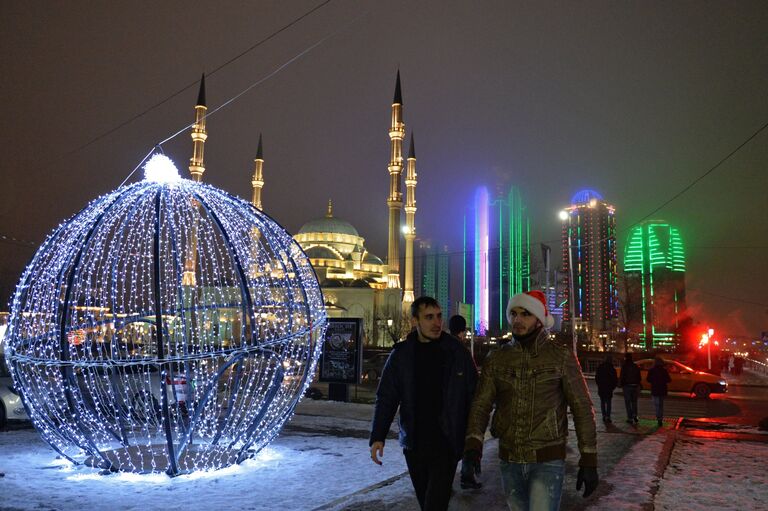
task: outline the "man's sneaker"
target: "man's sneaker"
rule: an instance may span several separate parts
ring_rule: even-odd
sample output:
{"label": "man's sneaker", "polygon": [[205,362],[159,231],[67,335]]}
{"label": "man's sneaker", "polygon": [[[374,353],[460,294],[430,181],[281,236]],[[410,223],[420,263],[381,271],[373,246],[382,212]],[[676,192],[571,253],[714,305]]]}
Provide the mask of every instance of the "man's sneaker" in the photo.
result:
{"label": "man's sneaker", "polygon": [[461,489],[478,489],[482,488],[482,483],[478,482],[474,477],[461,477],[460,483]]}
{"label": "man's sneaker", "polygon": [[634,423],[637,424],[639,423],[639,421],[638,417],[635,417],[634,419]]}

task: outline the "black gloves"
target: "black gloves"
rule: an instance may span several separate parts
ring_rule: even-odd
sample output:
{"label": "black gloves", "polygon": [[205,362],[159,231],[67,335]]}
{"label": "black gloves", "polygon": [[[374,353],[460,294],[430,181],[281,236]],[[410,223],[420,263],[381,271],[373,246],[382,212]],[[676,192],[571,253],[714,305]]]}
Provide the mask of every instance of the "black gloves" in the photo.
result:
{"label": "black gloves", "polygon": [[592,494],[598,485],[599,479],[596,467],[579,467],[577,478],[577,483],[576,488],[578,492],[584,484],[584,490],[583,497],[587,497]]}
{"label": "black gloves", "polygon": [[481,452],[475,449],[471,449],[464,452],[462,460],[460,483],[462,489],[478,489],[482,487],[482,483],[478,482],[475,476],[481,474]]}

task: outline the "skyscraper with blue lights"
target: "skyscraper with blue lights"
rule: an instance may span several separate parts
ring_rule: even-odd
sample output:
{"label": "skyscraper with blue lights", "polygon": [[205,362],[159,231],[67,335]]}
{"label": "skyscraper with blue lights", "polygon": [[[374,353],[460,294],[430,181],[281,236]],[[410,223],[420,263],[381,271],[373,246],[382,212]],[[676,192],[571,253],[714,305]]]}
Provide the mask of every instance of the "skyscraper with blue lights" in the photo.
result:
{"label": "skyscraper with blue lights", "polygon": [[615,208],[606,202],[600,194],[593,190],[578,191],[571,199],[571,204],[561,212],[563,265],[568,281],[566,289],[566,302],[563,307],[563,318],[568,324],[586,332],[588,338],[615,330],[617,326],[618,308]]}

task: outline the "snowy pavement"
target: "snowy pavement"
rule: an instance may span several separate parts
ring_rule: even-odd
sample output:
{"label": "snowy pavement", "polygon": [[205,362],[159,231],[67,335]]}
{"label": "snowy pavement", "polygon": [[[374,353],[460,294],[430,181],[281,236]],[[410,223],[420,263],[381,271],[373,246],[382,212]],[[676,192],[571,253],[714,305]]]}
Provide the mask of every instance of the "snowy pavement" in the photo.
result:
{"label": "snowy pavement", "polygon": [[[193,506],[199,509],[364,511],[393,510],[414,511],[418,509],[401,453],[394,439],[387,442],[383,466],[374,465],[369,459],[367,432],[373,406],[368,405],[305,400],[278,439],[251,461],[216,472],[170,478],[164,475],[100,474],[98,470],[64,463],[30,428],[0,432],[0,488],[0,509],[5,511],[34,509],[69,510],[107,506],[110,510],[185,510]],[[569,437],[568,462],[562,509],[730,509],[765,509],[768,498],[768,482],[764,462],[768,457],[768,443],[693,437],[685,428],[676,429],[677,421],[670,420],[659,430],[653,421],[645,420],[638,427],[621,424],[598,425],[600,486],[594,495],[585,500],[574,491],[578,457],[573,431]],[[503,510],[495,439],[486,441],[481,490],[456,490],[450,510]],[[768,440],[767,434],[739,425],[734,430],[749,437]]]}

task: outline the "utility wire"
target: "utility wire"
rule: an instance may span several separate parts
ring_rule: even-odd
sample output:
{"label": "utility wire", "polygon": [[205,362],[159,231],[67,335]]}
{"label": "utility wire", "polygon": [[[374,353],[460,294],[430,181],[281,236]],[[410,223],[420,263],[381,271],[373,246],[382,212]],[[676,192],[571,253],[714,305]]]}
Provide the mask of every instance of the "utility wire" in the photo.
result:
{"label": "utility wire", "polygon": [[[356,17],[350,22],[333,32],[327,35],[303,50],[279,66],[269,74],[252,83],[244,89],[224,102],[213,110],[207,111],[203,118],[206,119],[215,114],[237,100],[242,96],[254,88],[260,85],[274,76],[291,64],[328,40],[355,23],[368,14],[368,10]],[[161,149],[162,145],[188,130],[194,126],[195,121],[186,125],[160,142],[157,143],[134,168],[123,181],[119,186],[123,186],[130,178],[153,153],[157,149]],[[219,69],[224,66],[219,66]]]}
{"label": "utility wire", "polygon": [[768,303],[763,303],[727,296],[709,292],[704,290],[693,288],[686,287],[686,292],[695,292],[718,298],[725,300],[746,304],[751,305],[768,308]]}
{"label": "utility wire", "polygon": [[[50,162],[55,163],[71,156],[83,150],[149,113],[159,107],[198,84],[198,79],[185,85],[175,92],[112,128],[105,131],[79,146],[63,154],[57,158]],[[254,44],[239,54],[213,69],[207,76],[211,76],[249,53],[314,13],[329,4],[332,0],[325,0],[322,2]]]}

